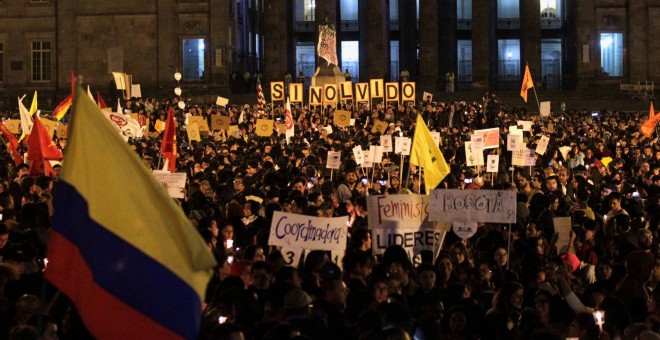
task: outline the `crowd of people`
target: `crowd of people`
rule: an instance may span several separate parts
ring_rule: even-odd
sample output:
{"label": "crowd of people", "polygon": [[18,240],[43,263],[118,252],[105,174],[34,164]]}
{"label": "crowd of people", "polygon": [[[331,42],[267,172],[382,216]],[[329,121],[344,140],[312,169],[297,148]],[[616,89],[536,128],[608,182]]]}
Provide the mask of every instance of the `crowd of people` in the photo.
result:
{"label": "crowd of people", "polygon": [[[185,110],[177,109],[176,100],[136,99],[125,101],[125,107],[138,115],[151,133],[128,142],[150,170],[162,167],[157,121],[164,122],[169,107],[176,107],[178,153],[177,170],[188,173],[184,199],[177,200],[220,264],[207,288],[199,339],[658,339],[660,328],[660,259],[658,226],[660,215],[660,145],[656,136],[642,136],[639,127],[649,113],[575,110],[544,117],[508,106],[491,93],[478,102],[421,102],[410,105],[341,105],[353,113],[353,126],[333,126],[333,109],[292,105],[295,133],[288,144],[277,126],[285,121],[284,106],[187,106]],[[425,194],[434,189],[425,186],[423,173],[396,154],[387,153],[369,176],[353,159],[352,147],[378,145],[381,136],[370,129],[376,120],[389,122],[386,135],[413,137],[417,115],[422,115],[430,130],[441,132],[440,148],[452,171],[437,188],[516,191],[516,224],[480,224],[476,234],[465,240],[448,231],[438,256],[426,254],[418,264],[400,246],[389,246],[383,255],[373,256],[367,199],[374,195]],[[16,165],[3,148],[0,173],[0,339],[83,339],[91,337],[72,303],[42,278],[49,259],[45,258],[60,165],[54,165],[55,176],[29,177],[27,164]],[[338,264],[325,251],[307,251],[298,262],[268,244],[271,220],[275,210],[321,217],[347,216],[349,227],[346,252]],[[499,156],[499,172],[487,172],[485,167],[466,167],[464,143],[476,129],[500,128],[500,147],[485,152]],[[537,154],[535,166],[513,167],[506,143],[509,128],[521,120],[533,121],[530,131],[524,132],[524,143],[533,150],[543,135],[551,138],[545,154]],[[188,141],[184,123],[189,115],[210,118],[215,114],[226,115],[239,132],[212,130],[199,141]],[[270,137],[256,136],[256,118],[276,119],[275,129]],[[556,235],[554,218],[571,216],[570,235]],[[325,168],[328,151],[342,152],[342,163],[339,171]],[[569,242],[561,246],[556,241],[565,236]],[[64,149],[65,138],[57,142]]]}

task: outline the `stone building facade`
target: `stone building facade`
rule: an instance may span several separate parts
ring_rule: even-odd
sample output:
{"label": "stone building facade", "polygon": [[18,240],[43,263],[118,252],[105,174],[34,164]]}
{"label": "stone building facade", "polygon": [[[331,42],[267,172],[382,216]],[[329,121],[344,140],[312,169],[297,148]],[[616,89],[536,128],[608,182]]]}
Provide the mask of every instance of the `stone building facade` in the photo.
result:
{"label": "stone building facade", "polygon": [[240,86],[243,74],[248,73],[251,81],[257,73],[264,82],[283,79],[286,74],[311,76],[318,62],[315,52],[319,23],[329,23],[337,28],[337,51],[342,72],[348,69],[354,82],[376,77],[397,81],[403,71],[423,89],[444,90],[449,73],[455,74],[456,90],[479,89],[515,90],[519,87],[525,65],[529,65],[534,80],[541,86],[557,90],[571,90],[626,81],[660,81],[660,41],[655,32],[660,32],[660,0],[351,0],[143,0],[139,1],[39,0],[0,0],[0,97],[7,97],[33,90],[52,94],[52,100],[65,96],[69,85],[69,70],[74,70],[84,83],[105,93],[112,89],[112,71],[122,71],[133,75],[133,82],[141,85],[144,93],[165,92],[177,85],[172,74],[182,71],[184,91],[222,95],[251,91],[252,85]]}

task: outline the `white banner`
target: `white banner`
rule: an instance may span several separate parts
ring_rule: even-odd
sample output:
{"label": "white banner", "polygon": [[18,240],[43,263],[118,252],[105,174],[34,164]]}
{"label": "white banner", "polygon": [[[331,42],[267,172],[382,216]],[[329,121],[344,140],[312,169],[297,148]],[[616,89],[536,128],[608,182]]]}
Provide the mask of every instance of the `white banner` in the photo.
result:
{"label": "white banner", "polygon": [[284,264],[287,266],[291,266],[295,268],[297,268],[297,267],[304,252],[304,249],[300,248],[299,248],[282,247],[280,251],[281,253],[284,258]]}
{"label": "white banner", "polygon": [[438,189],[431,192],[430,211],[430,221],[467,221],[497,223],[516,223],[516,192],[509,190],[478,190]]}
{"label": "white banner", "polygon": [[536,162],[535,155],[535,150],[533,149],[527,149],[523,152],[525,152],[524,157],[524,166],[535,166]]}
{"label": "white banner", "polygon": [[368,216],[369,227],[372,232],[372,251],[374,255],[382,254],[389,245],[401,245],[412,258],[422,250],[432,251],[435,243],[439,241],[443,230],[447,230],[449,227],[442,228],[438,223],[428,221],[429,201],[429,196],[425,195],[381,195],[368,197]]}
{"label": "white banner", "polygon": [[375,153],[375,149],[371,146],[370,149],[365,151],[364,149],[362,152],[364,156],[364,161],[361,166],[367,168],[372,168],[373,166]]}
{"label": "white banner", "polygon": [[341,151],[328,151],[327,162],[326,164],[326,168],[335,169],[339,169],[341,164]]}
{"label": "white banner", "polygon": [[127,141],[129,137],[136,138],[141,138],[143,135],[142,130],[138,122],[134,119],[129,116],[119,113],[109,112],[104,110],[100,110],[113,124],[124,138]]}
{"label": "white banner", "polygon": [[383,148],[380,146],[371,145],[370,148],[370,153],[373,153],[373,157],[372,162],[375,163],[382,163],[383,153]]}
{"label": "white banner", "polygon": [[523,138],[522,134],[520,134],[512,132],[507,135],[507,150],[510,151],[515,151],[524,150]]}
{"label": "white banner", "polygon": [[347,216],[332,218],[315,217],[311,216],[275,211],[273,217],[270,230],[269,245],[278,246],[289,248],[302,248],[312,250],[328,250],[345,251],[347,236]]}

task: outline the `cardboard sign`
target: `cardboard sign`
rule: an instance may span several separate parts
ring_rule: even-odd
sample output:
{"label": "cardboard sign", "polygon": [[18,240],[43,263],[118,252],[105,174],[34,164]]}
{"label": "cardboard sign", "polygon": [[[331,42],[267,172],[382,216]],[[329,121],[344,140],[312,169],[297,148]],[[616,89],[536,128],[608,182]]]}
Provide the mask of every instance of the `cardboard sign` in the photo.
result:
{"label": "cardboard sign", "polygon": [[279,82],[272,82],[270,83],[271,93],[271,102],[278,101],[284,101],[285,97],[284,84],[283,80]]}
{"label": "cardboard sign", "polygon": [[256,123],[256,133],[258,136],[267,137],[271,136],[273,133],[273,128],[274,122],[273,120],[263,119],[258,119]]}
{"label": "cardboard sign", "polygon": [[536,163],[535,154],[535,150],[533,149],[527,149],[523,152],[525,152],[524,157],[524,166],[534,166]]}
{"label": "cardboard sign", "polygon": [[351,112],[346,110],[336,110],[334,114],[334,119],[333,121],[335,125],[342,126],[350,126],[351,114]]}
{"label": "cardboard sign", "polygon": [[333,84],[325,84],[323,87],[323,105],[325,106],[330,105],[334,107],[335,107],[337,103],[339,98],[339,94],[337,85]]}
{"label": "cardboard sign", "polygon": [[213,114],[211,117],[211,121],[212,129],[215,130],[228,130],[230,123],[230,118],[226,116],[223,116],[219,114]]}
{"label": "cardboard sign", "polygon": [[372,161],[374,162],[372,163],[377,163],[382,164],[383,152],[382,146],[372,145],[370,147],[370,152],[373,156]]}
{"label": "cardboard sign", "polygon": [[543,101],[545,102],[540,102],[540,114],[545,117],[550,116],[551,110],[551,102],[549,101]]}
{"label": "cardboard sign", "polygon": [[327,161],[326,164],[326,168],[335,169],[339,169],[341,164],[341,152],[339,151],[328,151]]}
{"label": "cardboard sign", "polygon": [[376,120],[375,119],[374,124],[371,130],[372,133],[378,133],[383,134],[387,131],[389,124],[389,123],[385,121]]}
{"label": "cardboard sign", "polygon": [[415,82],[402,82],[401,87],[401,98],[402,102],[412,101],[413,102],[415,101],[416,93],[416,87]]}
{"label": "cardboard sign", "polygon": [[289,85],[289,101],[292,103],[303,103],[303,84],[301,83],[292,83],[290,84]]}
{"label": "cardboard sign", "polygon": [[67,138],[68,134],[68,132],[67,125],[61,123],[57,125],[56,130],[56,135],[58,139]]}
{"label": "cardboard sign", "polygon": [[432,221],[467,221],[491,223],[516,223],[516,191],[506,190],[469,190],[447,189],[436,189],[431,194],[429,218]]}
{"label": "cardboard sign", "polygon": [[517,150],[512,152],[512,163],[510,163],[514,166],[524,166],[525,164],[525,150]]}
{"label": "cardboard sign", "polygon": [[498,172],[499,166],[499,155],[488,155],[487,160],[487,172],[494,173]]}
{"label": "cardboard sign", "polygon": [[569,245],[570,236],[570,232],[572,229],[572,224],[571,217],[553,217],[554,232],[558,234],[558,238],[556,244],[557,250],[561,250],[564,247]]}
{"label": "cardboard sign", "polygon": [[423,92],[423,99],[422,99],[425,103],[429,103],[432,102],[433,97],[432,93],[427,92]]}
{"label": "cardboard sign", "polygon": [[367,168],[372,168],[373,166],[373,162],[375,149],[374,149],[371,147],[365,152],[363,149],[364,161],[361,166]]}
{"label": "cardboard sign", "polygon": [[347,226],[347,216],[332,218],[318,217],[275,211],[272,220],[270,230],[269,245],[294,248],[302,248],[312,250],[345,251],[348,233]]}
{"label": "cardboard sign", "polygon": [[370,93],[369,88],[369,83],[356,83],[355,86],[355,101],[356,103],[365,102],[369,102],[370,100],[370,96],[369,98]]}
{"label": "cardboard sign", "polygon": [[125,75],[124,73],[120,72],[112,72],[113,77],[115,81],[116,89],[121,90],[126,90]]}
{"label": "cardboard sign", "polygon": [[397,82],[389,82],[385,83],[385,102],[399,102],[399,83]]}
{"label": "cardboard sign", "polygon": [[514,133],[509,133],[507,136],[507,151],[515,151],[524,150],[525,146],[523,142],[523,138],[522,134]]}
{"label": "cardboard sign", "polygon": [[207,120],[202,116],[190,116],[186,119],[188,119],[188,126],[192,123],[196,123],[198,126],[198,130],[200,134],[210,133],[208,132],[210,131]]}
{"label": "cardboard sign", "polygon": [[50,139],[52,139],[56,129],[57,123],[58,122],[46,119],[41,119],[41,121],[44,127],[49,134]]}
{"label": "cardboard sign", "polygon": [[524,131],[530,132],[532,131],[533,121],[529,121],[519,120],[517,122],[518,128],[523,130]]}
{"label": "cardboard sign", "polygon": [[230,125],[228,130],[227,132],[228,136],[230,136],[236,138],[240,138],[242,133],[240,129],[239,130],[238,125]]}
{"label": "cardboard sign", "polygon": [[323,87],[321,86],[310,86],[309,89],[309,105],[311,106],[315,106],[322,105],[323,93]]}
{"label": "cardboard sign", "polygon": [[216,100],[216,105],[220,106],[224,106],[228,105],[229,99],[219,96],[218,96]]}
{"label": "cardboard sign", "polygon": [[353,99],[353,95],[352,82],[350,81],[346,81],[344,82],[340,82],[339,84],[340,100],[344,101],[351,100]]}
{"label": "cardboard sign", "polygon": [[465,145],[466,163],[467,166],[479,166],[484,165],[483,151],[481,150],[476,150],[472,147],[472,143],[467,141],[463,144]]}
{"label": "cardboard sign", "polygon": [[369,85],[370,89],[370,95],[372,99],[377,98],[384,98],[384,80],[382,79],[370,79]]}
{"label": "cardboard sign", "polygon": [[191,123],[189,123],[186,128],[186,130],[188,137],[189,141],[201,141],[201,139],[199,131],[199,125],[195,122]]}
{"label": "cardboard sign", "polygon": [[140,84],[131,84],[131,97],[140,98],[142,97]]}
{"label": "cardboard sign", "polygon": [[8,130],[14,134],[19,134],[20,132],[20,120],[10,119],[12,120],[8,120],[4,121],[4,125],[6,126]]}
{"label": "cardboard sign", "polygon": [[306,251],[302,248],[301,248],[282,247],[280,251],[282,255],[284,258],[284,264],[287,266],[297,267],[303,254]]}

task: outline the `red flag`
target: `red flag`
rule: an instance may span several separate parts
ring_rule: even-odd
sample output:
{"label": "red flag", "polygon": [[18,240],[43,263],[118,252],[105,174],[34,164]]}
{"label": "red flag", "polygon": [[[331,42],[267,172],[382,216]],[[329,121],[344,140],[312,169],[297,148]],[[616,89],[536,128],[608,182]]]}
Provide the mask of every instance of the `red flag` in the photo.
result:
{"label": "red flag", "polygon": [[59,121],[61,121],[64,117],[68,111],[72,103],[73,99],[72,95],[69,95],[56,107],[53,113],[53,116]]}
{"label": "red flag", "polygon": [[0,121],[0,131],[9,144],[8,148],[14,160],[16,166],[22,163],[22,159],[20,154],[18,150],[18,141],[14,134]]}
{"label": "red flag", "polygon": [[176,141],[176,135],[173,114],[174,116],[174,111],[173,107],[169,107],[168,114],[163,134],[163,137],[161,145],[161,154],[165,163],[167,163],[167,170],[172,173],[176,171],[176,160],[177,156]]}
{"label": "red flag", "polygon": [[97,103],[99,107],[99,108],[103,109],[108,107],[102,98],[102,97],[98,91],[97,92]]}
{"label": "red flag", "polygon": [[53,171],[48,160],[63,160],[63,155],[61,151],[55,144],[47,131],[41,122],[40,118],[35,114],[34,124],[27,142],[28,146],[27,159],[32,161],[29,172],[30,176],[36,176],[44,174],[51,177],[53,175]]}
{"label": "red flag", "polygon": [[647,120],[641,125],[640,130],[643,135],[647,137],[650,137],[653,133],[657,124],[660,119],[660,114],[655,115],[654,109],[652,101],[650,105],[649,119]]}

